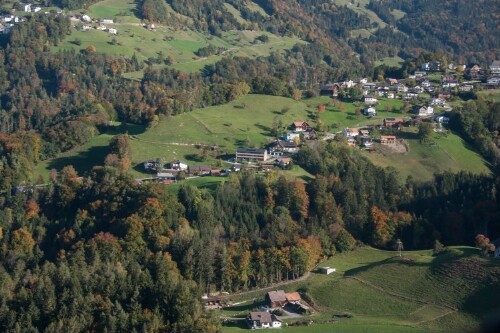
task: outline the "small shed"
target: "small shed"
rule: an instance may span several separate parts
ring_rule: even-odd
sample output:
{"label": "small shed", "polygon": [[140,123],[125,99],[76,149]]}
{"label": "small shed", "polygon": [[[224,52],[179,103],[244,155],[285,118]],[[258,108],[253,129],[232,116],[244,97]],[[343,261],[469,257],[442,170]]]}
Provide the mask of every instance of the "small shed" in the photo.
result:
{"label": "small shed", "polygon": [[328,275],[336,271],[336,269],[335,268],[327,267],[321,267],[320,270],[321,273],[324,274]]}

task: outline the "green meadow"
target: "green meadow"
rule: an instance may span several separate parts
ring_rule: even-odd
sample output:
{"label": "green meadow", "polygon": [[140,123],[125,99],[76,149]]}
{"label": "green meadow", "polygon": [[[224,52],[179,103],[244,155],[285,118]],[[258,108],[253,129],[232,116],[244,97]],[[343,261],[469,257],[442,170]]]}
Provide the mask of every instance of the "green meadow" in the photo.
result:
{"label": "green meadow", "polygon": [[[200,71],[205,66],[216,62],[226,56],[241,56],[254,58],[260,56],[267,56],[274,52],[281,52],[291,48],[297,43],[304,43],[300,39],[293,37],[281,37],[267,32],[248,30],[224,32],[220,38],[212,35],[191,30],[187,27],[167,26],[157,24],[154,32],[146,29],[140,19],[136,16],[137,0],[105,0],[90,6],[87,12],[92,18],[100,19],[107,18],[114,20],[114,24],[107,24],[107,28],[114,28],[118,31],[117,35],[112,35],[107,32],[94,29],[87,31],[82,31],[77,28],[83,24],[77,21],[71,34],[59,45],[52,48],[54,52],[70,49],[81,50],[85,49],[90,45],[95,46],[98,52],[119,56],[120,55],[129,57],[135,54],[139,60],[147,60],[151,58],[157,58],[161,52],[164,58],[171,56],[174,60],[172,67],[183,71],[190,72]],[[223,54],[200,58],[194,53],[199,49],[211,44],[228,50]],[[238,10],[227,3],[225,8],[239,21],[245,21]],[[138,79],[142,78],[142,72],[124,73],[125,78]],[[263,33],[269,37],[269,41],[265,43],[255,42],[255,38]],[[178,14],[168,5],[169,10],[177,17],[189,23],[191,19]],[[263,11],[261,7],[252,3],[249,8],[255,11]]]}
{"label": "green meadow", "polygon": [[[461,332],[477,329],[481,321],[488,318],[489,311],[500,308],[500,301],[494,297],[486,297],[489,301],[481,301],[481,297],[488,294],[495,295],[500,291],[500,261],[493,259],[485,259],[479,256],[479,250],[467,247],[454,247],[435,257],[430,250],[403,252],[401,259],[394,251],[383,251],[368,247],[360,247],[352,252],[338,254],[319,265],[334,267],[337,271],[328,276],[314,272],[306,281],[289,284],[284,287],[285,291],[298,291],[309,296],[314,302],[317,309],[313,315],[297,319],[285,319],[286,324],[291,325],[296,321],[312,321],[312,325],[296,327],[289,326],[282,329],[286,332]],[[227,317],[242,317],[253,308],[252,301],[230,308],[224,309],[223,315]],[[243,332],[245,328],[242,321],[228,321],[222,332]],[[265,292],[228,298],[236,302],[246,299],[256,299],[257,304],[263,300]],[[340,317],[346,313],[350,314],[351,318]]]}
{"label": "green meadow", "polygon": [[[154,127],[147,129],[143,126],[129,126],[128,133],[131,139],[133,171],[135,176],[143,176],[142,163],[150,159],[160,158],[166,161],[177,159],[185,160],[190,164],[207,164],[225,166],[221,160],[234,155],[236,148],[241,146],[260,147],[274,139],[270,132],[274,123],[281,123],[283,130],[294,121],[307,121],[315,125],[313,118],[317,113],[316,108],[318,104],[327,104],[333,100],[327,97],[319,97],[298,101],[282,97],[250,94],[224,105],[213,106],[174,116],[160,118],[160,122]],[[401,135],[406,141],[410,150],[404,154],[373,152],[362,152],[375,164],[384,167],[393,167],[399,172],[401,182],[411,175],[416,180],[430,180],[435,172],[451,171],[455,172],[463,170],[475,173],[489,173],[488,164],[456,134],[450,133],[446,136],[435,134],[435,145],[422,145],[416,137],[415,128],[405,128]],[[339,103],[327,107],[319,116],[329,132],[335,133],[347,127],[354,127],[382,123],[384,117],[394,117],[403,116],[399,110],[403,103],[399,100],[381,100],[377,106],[378,113],[376,117],[356,116],[355,110],[359,107],[351,103]],[[101,165],[107,153],[108,142],[112,136],[118,134],[112,131],[95,137],[82,146],[62,154],[56,158],[39,163],[32,178],[36,180],[40,174],[46,179],[52,168],[60,169],[69,164],[76,166],[79,172],[89,171],[93,165]],[[298,170],[297,177],[313,177]]]}
{"label": "green meadow", "polygon": [[405,139],[410,151],[402,154],[394,153],[390,154],[378,152],[362,152],[375,164],[384,167],[392,167],[398,170],[401,180],[405,181],[409,175],[415,180],[427,181],[432,179],[433,175],[440,172],[449,171],[453,172],[466,171],[478,174],[490,174],[489,164],[465,142],[457,135],[453,133],[442,135],[435,133],[433,137],[435,144],[431,145],[427,144],[422,144],[416,137],[417,128],[406,128],[397,136]]}

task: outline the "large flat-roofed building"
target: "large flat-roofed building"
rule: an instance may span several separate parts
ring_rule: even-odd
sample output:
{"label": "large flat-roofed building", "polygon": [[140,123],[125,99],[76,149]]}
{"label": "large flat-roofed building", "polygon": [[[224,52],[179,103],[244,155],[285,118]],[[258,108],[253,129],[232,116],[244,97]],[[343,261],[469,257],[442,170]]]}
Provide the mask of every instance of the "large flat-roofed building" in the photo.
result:
{"label": "large flat-roofed building", "polygon": [[266,161],[269,157],[268,153],[266,149],[258,148],[237,148],[236,155],[236,161]]}

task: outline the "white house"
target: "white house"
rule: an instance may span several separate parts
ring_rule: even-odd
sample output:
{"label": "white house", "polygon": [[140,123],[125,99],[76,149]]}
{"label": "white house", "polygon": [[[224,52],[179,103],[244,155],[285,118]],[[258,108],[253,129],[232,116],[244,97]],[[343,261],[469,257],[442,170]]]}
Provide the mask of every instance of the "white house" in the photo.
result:
{"label": "white house", "polygon": [[283,136],[283,137],[285,141],[294,141],[296,137],[300,139],[300,134],[298,133],[288,133]]}
{"label": "white house", "polygon": [[365,104],[370,105],[376,104],[378,100],[376,100],[378,99],[372,96],[365,96],[364,101]]}
{"label": "white house", "polygon": [[359,135],[360,133],[358,128],[345,128],[342,133],[347,137],[354,137]]}
{"label": "white house", "polygon": [[14,18],[14,16],[12,15],[6,15],[2,17],[1,20],[1,21],[6,23],[11,22]]}
{"label": "white house", "polygon": [[42,8],[37,6],[37,8],[36,6],[33,10],[33,12],[37,13],[37,12],[41,11]]}
{"label": "white house", "polygon": [[91,17],[85,14],[83,15],[82,16],[82,21],[89,22],[91,22]]}
{"label": "white house", "polygon": [[433,119],[440,124],[448,124],[449,120],[449,117],[441,116],[437,116]]}
{"label": "white house", "polygon": [[182,170],[184,171],[188,169],[188,165],[178,160],[172,161],[174,162],[169,163],[169,168],[171,169],[178,170]]}
{"label": "white house", "polygon": [[31,9],[32,4],[24,4],[24,10],[25,12],[29,12],[33,11]]}
{"label": "white house", "polygon": [[113,19],[104,19],[100,21],[102,22],[100,23],[105,24],[112,24],[114,23]]}
{"label": "white house", "polygon": [[446,102],[444,99],[438,98],[433,98],[431,101],[431,105],[444,106]]}
{"label": "white house", "polygon": [[95,29],[100,30],[104,31],[108,29],[107,28],[106,26],[101,24],[102,25],[100,25]]}
{"label": "white house", "polygon": [[392,92],[388,92],[387,94],[387,98],[390,99],[394,99],[395,98],[395,94]]}
{"label": "white house", "polygon": [[492,74],[500,74],[500,60],[495,60],[490,66],[490,70]]}
{"label": "white house", "polygon": [[371,107],[365,108],[364,113],[364,115],[369,116],[375,116],[376,114],[376,109],[374,107],[370,106]]}
{"label": "white house", "polygon": [[408,91],[408,87],[401,83],[399,83],[395,85],[397,91],[400,92],[406,92]]}
{"label": "white house", "polygon": [[432,115],[434,114],[434,110],[432,106],[424,106],[418,109],[418,115],[421,116],[427,116]]}
{"label": "white house", "polygon": [[109,28],[108,31],[110,34],[115,34],[116,36],[117,32],[117,29],[111,28]]}
{"label": "white house", "polygon": [[248,324],[251,329],[277,328],[280,328],[282,325],[282,321],[278,317],[273,314],[263,311],[265,312],[250,312],[247,320]]}
{"label": "white house", "polygon": [[88,31],[92,29],[93,28],[89,25],[83,25],[82,28],[83,31]]}

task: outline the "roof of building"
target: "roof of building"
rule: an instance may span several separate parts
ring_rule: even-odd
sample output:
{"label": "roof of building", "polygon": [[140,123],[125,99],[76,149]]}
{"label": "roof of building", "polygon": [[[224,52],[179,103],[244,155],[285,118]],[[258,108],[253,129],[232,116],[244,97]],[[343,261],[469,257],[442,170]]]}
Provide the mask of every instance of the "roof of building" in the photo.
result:
{"label": "roof of building", "polygon": [[285,293],[284,290],[278,290],[276,291],[271,291],[267,294],[271,302],[282,302],[287,301],[287,298]]}
{"label": "roof of building", "polygon": [[286,293],[286,298],[288,302],[296,302],[301,300],[301,297],[299,293],[297,292],[293,292],[291,293]]}
{"label": "roof of building", "polygon": [[210,166],[204,165],[192,165],[188,167],[191,172],[196,171],[211,171],[212,168]]}
{"label": "roof of building", "polygon": [[384,140],[384,139],[387,140],[396,140],[396,136],[381,136],[381,139]]}
{"label": "roof of building", "polygon": [[259,321],[262,323],[270,323],[272,322],[271,313],[267,312],[250,312],[250,319],[253,321]]}
{"label": "roof of building", "polygon": [[307,123],[303,121],[294,121],[293,124],[293,126],[298,127],[302,127],[305,123],[307,126]]}
{"label": "roof of building", "polygon": [[401,118],[395,118],[389,117],[391,118],[385,118],[384,121],[389,122],[401,122],[404,120]]}
{"label": "roof of building", "polygon": [[264,154],[266,153],[266,149],[258,148],[251,148],[239,147],[241,148],[237,148],[237,153],[243,153],[260,154]]}

